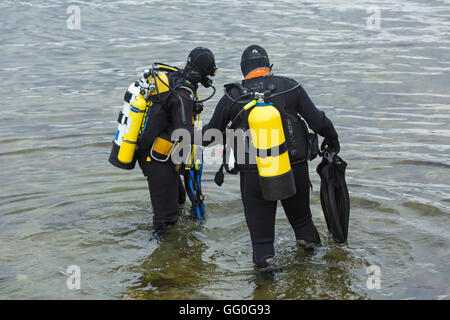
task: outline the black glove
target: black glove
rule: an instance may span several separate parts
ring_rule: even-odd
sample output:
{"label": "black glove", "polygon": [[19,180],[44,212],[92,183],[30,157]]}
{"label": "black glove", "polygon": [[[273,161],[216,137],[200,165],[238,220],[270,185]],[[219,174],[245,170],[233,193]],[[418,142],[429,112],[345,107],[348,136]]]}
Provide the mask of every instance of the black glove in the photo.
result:
{"label": "black glove", "polygon": [[331,140],[326,138],[325,138],[322,143],[321,146],[321,151],[324,151],[327,147],[330,152],[334,152],[339,153],[340,149],[340,147],[339,140],[336,138]]}

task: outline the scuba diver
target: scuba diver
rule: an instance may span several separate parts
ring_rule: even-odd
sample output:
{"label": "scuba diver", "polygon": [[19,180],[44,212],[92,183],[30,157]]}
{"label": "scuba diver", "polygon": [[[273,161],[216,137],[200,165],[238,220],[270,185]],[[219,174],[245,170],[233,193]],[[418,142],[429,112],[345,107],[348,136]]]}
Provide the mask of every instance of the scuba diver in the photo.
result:
{"label": "scuba diver", "polygon": [[[271,74],[272,67],[265,49],[257,45],[251,45],[243,51],[240,67],[244,77],[243,82],[225,85],[225,94],[218,103],[209,123],[203,127],[203,132],[213,128],[224,132],[224,162],[216,175],[215,182],[220,186],[223,182],[223,168],[234,174],[240,173],[240,187],[245,216],[251,239],[253,251],[253,260],[260,271],[275,270],[274,255],[274,236],[276,207],[279,199],[294,231],[298,244],[311,251],[322,244],[317,230],[313,223],[310,208],[310,183],[307,160],[314,158],[313,151],[314,144],[310,140],[313,135],[318,153],[318,142],[316,134],[309,133],[305,120],[310,128],[324,138],[321,148],[325,148],[339,152],[339,144],[338,135],[330,119],[314,105],[301,85],[292,79]],[[258,132],[266,130],[279,129],[277,141]],[[234,135],[230,138],[226,130],[235,130],[250,131],[250,135]],[[220,143],[213,138],[208,141],[204,141],[204,145],[212,145]],[[235,147],[238,142],[243,139],[244,148]],[[256,149],[252,156],[252,148]]]}
{"label": "scuba diver", "polygon": [[[212,97],[215,92],[210,76],[214,76],[217,70],[213,53],[208,48],[198,47],[190,51],[184,69],[180,69],[160,63],[155,63],[151,69],[145,71],[140,81],[131,84],[125,96],[124,107],[119,116],[119,126],[109,160],[111,164],[123,169],[132,169],[137,161],[148,183],[153,214],[153,235],[157,238],[162,239],[177,221],[186,199],[186,191],[180,176],[184,174],[184,182],[192,201],[196,200],[199,207],[199,219],[204,212],[202,196],[198,189],[200,181],[199,174],[192,174],[192,178],[197,178],[199,184],[190,181],[191,175],[187,175],[189,168],[174,164],[171,160],[171,156],[180,141],[171,141],[171,135],[174,130],[181,128],[187,130],[194,138],[194,123],[203,109],[202,103]],[[212,95],[206,99],[199,100],[197,92],[199,82],[205,87],[212,87],[214,91]]]}

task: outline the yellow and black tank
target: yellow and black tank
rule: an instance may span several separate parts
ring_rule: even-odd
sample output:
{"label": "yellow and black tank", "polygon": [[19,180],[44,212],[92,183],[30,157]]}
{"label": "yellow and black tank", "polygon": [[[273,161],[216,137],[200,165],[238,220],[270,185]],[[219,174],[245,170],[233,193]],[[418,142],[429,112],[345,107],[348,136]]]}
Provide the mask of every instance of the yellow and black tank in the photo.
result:
{"label": "yellow and black tank", "polygon": [[256,161],[262,194],[264,199],[272,201],[286,199],[294,195],[296,191],[294,176],[292,171],[280,112],[272,103],[268,103],[254,100],[246,105],[244,109],[252,108],[248,116],[248,121],[252,143],[256,150]]}
{"label": "yellow and black tank", "polygon": [[175,71],[176,69],[165,66],[159,66],[152,70],[157,73],[156,78],[151,71],[148,76],[143,76],[141,80],[130,85],[124,97],[123,108],[119,114],[118,123],[118,128],[113,143],[109,159],[111,164],[119,168],[130,170],[134,168],[137,160],[136,153],[136,145],[145,122],[146,117],[152,107],[153,102],[147,97],[150,95],[157,95],[170,91],[166,84],[170,83],[165,71]]}

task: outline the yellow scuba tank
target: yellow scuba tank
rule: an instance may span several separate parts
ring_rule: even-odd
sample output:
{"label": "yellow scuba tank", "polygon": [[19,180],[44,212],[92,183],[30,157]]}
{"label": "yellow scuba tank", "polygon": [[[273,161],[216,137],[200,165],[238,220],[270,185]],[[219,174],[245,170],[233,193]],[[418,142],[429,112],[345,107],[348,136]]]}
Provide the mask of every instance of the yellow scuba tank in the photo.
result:
{"label": "yellow scuba tank", "polygon": [[147,108],[147,102],[143,94],[139,93],[138,95],[133,97],[130,103],[130,111],[128,119],[127,128],[128,129],[123,135],[122,142],[117,157],[120,162],[126,164],[131,163],[133,159],[137,141],[143,118]]}
{"label": "yellow scuba tank", "polygon": [[248,122],[252,139],[252,143],[256,150],[256,161],[263,198],[267,200],[280,200],[288,198],[294,195],[296,191],[294,176],[291,167],[283,127],[281,115],[277,108],[270,104],[265,103],[262,99],[258,100],[253,100],[244,107],[245,110],[252,108],[248,117]]}
{"label": "yellow scuba tank", "polygon": [[155,95],[170,91],[167,85],[169,81],[167,74],[163,71],[175,71],[178,69],[163,65],[159,65],[150,70],[146,70],[140,81],[130,85],[125,96],[125,100],[122,111],[120,112],[118,120],[119,124],[113,144],[109,159],[109,162],[115,166],[124,169],[133,169],[135,165],[136,159],[135,155],[136,145],[143,126],[144,118],[152,104],[151,100],[147,99],[151,95]]}

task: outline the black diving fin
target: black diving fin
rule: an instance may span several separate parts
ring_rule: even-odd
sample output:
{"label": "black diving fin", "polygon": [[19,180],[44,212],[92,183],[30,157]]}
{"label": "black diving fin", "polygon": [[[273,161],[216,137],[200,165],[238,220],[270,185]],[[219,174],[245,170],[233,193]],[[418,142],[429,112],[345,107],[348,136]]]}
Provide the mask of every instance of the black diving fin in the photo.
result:
{"label": "black diving fin", "polygon": [[327,226],[334,240],[339,243],[343,243],[347,242],[349,224],[350,206],[350,199],[345,177],[345,172],[347,164],[343,159],[338,156],[336,152],[332,152],[326,149],[322,154],[322,160],[316,170],[321,179],[320,196],[321,203]]}

